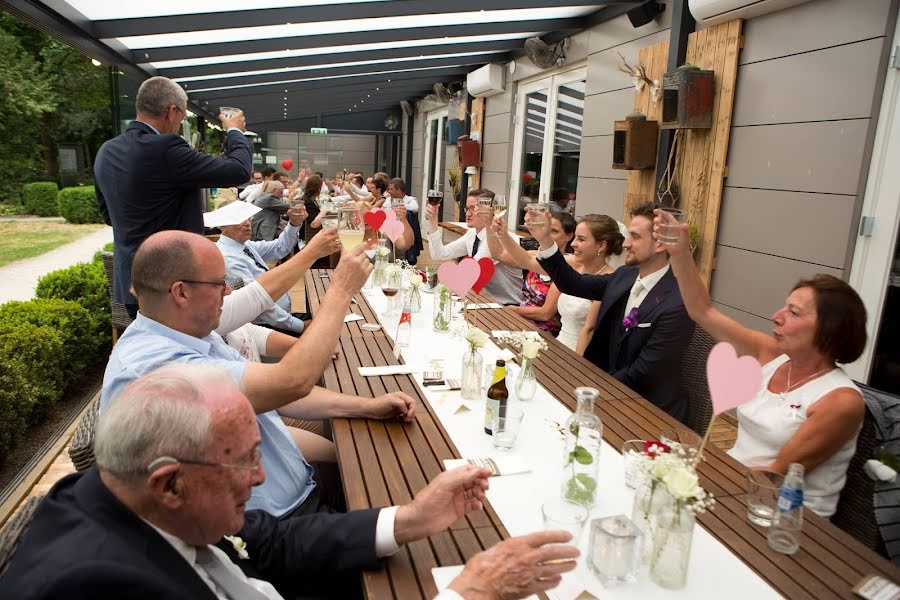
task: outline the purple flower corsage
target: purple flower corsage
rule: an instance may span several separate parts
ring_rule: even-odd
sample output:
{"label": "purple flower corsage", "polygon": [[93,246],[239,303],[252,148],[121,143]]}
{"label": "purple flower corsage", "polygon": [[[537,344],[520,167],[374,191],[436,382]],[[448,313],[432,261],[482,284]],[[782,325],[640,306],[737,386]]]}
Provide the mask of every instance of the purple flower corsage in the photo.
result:
{"label": "purple flower corsage", "polygon": [[623,325],[626,332],[638,325],[638,308],[635,306],[623,320]]}

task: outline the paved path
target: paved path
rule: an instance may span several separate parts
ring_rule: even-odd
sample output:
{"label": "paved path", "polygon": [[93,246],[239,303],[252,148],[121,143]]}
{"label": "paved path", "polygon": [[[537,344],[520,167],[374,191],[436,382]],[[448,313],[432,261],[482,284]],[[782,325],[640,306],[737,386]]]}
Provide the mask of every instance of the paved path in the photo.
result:
{"label": "paved path", "polygon": [[0,304],[12,300],[28,300],[33,298],[39,277],[52,271],[70,266],[77,263],[90,261],[94,254],[113,239],[111,226],[100,230],[42,255],[14,262],[0,269]]}

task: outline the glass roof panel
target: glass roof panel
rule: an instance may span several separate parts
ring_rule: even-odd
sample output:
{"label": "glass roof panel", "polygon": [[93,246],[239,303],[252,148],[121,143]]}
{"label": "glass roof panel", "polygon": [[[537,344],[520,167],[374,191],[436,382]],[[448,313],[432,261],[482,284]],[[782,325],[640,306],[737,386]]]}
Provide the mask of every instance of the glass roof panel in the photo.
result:
{"label": "glass roof panel", "polygon": [[320,47],[303,49],[253,53],[154,62],[150,65],[156,69],[175,68],[207,65],[211,64],[236,63],[247,61],[289,58],[316,55],[335,54],[425,46],[452,44],[474,43],[520,39],[540,35],[540,31],[528,31],[516,33],[491,35],[479,35],[407,40],[398,40],[389,42]]}
{"label": "glass roof panel", "polygon": [[312,70],[327,68],[333,68],[391,63],[405,61],[477,56],[495,53],[492,51],[483,51],[479,52],[423,55],[417,57],[405,57],[397,58],[322,64],[294,67],[237,72],[218,74],[173,78],[176,82],[187,82],[199,80],[208,80],[247,76],[285,73]]}
{"label": "glass roof panel", "polygon": [[300,7],[367,2],[382,2],[391,0],[254,0],[251,7],[246,0],[192,0],[188,2],[181,0],[154,0],[150,2],[114,2],[110,0],[65,0],[70,5],[90,20],[99,20],[150,17],[199,13],[213,13],[254,9]]}
{"label": "glass roof panel", "polygon": [[167,47],[228,42],[236,40],[249,41],[257,39],[263,39],[319,35],[326,31],[332,31],[346,33],[426,27],[437,27],[458,24],[471,24],[552,19],[577,17],[596,10],[597,6],[577,6],[575,7],[502,10],[486,10],[456,13],[340,20],[336,21],[236,28],[205,31],[189,31],[165,34],[121,37],[117,40],[129,49]]}

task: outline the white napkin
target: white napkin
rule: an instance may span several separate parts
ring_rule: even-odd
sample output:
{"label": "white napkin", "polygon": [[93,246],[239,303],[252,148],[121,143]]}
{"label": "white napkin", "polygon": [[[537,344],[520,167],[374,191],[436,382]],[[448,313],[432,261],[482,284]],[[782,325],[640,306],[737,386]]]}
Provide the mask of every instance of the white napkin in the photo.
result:
{"label": "white napkin", "polygon": [[223,207],[203,214],[204,225],[211,228],[232,225],[236,225],[242,223],[248,218],[253,216],[262,209],[255,205],[242,201],[234,201]]}
{"label": "white napkin", "polygon": [[491,332],[491,336],[495,338],[499,338],[504,335],[511,333],[510,331],[506,330],[492,330]]}
{"label": "white napkin", "polygon": [[[453,566],[432,568],[431,572],[436,586],[439,592],[447,588],[454,578],[460,574],[464,568],[464,565],[457,565]],[[536,600],[538,596],[532,595],[525,600]]]}
{"label": "white napkin", "polygon": [[376,376],[384,376],[391,375],[410,374],[418,372],[418,369],[412,365],[388,365],[386,366],[364,367],[358,367],[358,371],[360,375],[365,377]]}
{"label": "white napkin", "polygon": [[446,459],[442,461],[446,470],[448,470],[470,464],[474,464],[488,468],[493,471],[492,476],[511,475],[530,472],[530,468],[522,458],[515,456],[502,456],[498,457],[473,459]]}
{"label": "white napkin", "polygon": [[348,323],[360,320],[364,320],[364,317],[355,313],[348,313],[350,314],[346,315],[343,321],[344,323]]}
{"label": "white napkin", "polygon": [[474,303],[466,305],[469,310],[478,309],[502,309],[503,305],[496,303]]}

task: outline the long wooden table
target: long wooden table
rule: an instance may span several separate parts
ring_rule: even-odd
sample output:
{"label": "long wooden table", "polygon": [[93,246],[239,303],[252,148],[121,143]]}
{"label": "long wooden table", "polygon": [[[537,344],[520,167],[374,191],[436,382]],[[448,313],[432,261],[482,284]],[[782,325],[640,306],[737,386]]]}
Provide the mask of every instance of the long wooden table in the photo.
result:
{"label": "long wooden table", "polygon": [[[389,505],[407,500],[441,470],[441,459],[459,456],[452,442],[410,375],[363,379],[357,373],[356,366],[396,364],[390,340],[383,332],[364,333],[357,323],[349,323],[341,337],[342,357],[324,374],[327,388],[365,395],[375,395],[400,389],[420,401],[416,423],[409,425],[348,420],[334,420],[334,437],[350,509]],[[900,582],[900,570],[828,521],[807,511],[800,550],[793,557],[780,554],[768,548],[765,529],[750,523],[746,517],[746,467],[710,445],[698,470],[703,486],[716,497],[716,508],[698,518],[701,525],[782,595],[789,598],[853,598],[852,589],[866,574],[878,574]],[[568,408],[574,410],[574,387],[592,386],[601,391],[596,409],[604,424],[604,439],[616,449],[628,439],[656,439],[663,429],[681,425],[620,382],[542,332],[549,346],[534,363],[538,382]],[[484,513],[459,521],[449,532],[412,545],[388,561],[384,570],[364,574],[364,586],[369,597],[427,598],[436,593],[430,571],[433,566],[457,564],[508,535],[490,505]],[[469,312],[467,318],[489,333],[493,330],[540,330],[508,309],[481,309]],[[329,281],[310,271],[306,279],[310,310],[314,315]],[[356,296],[360,311],[370,323],[376,320],[362,293]],[[491,302],[489,297],[477,296],[477,302]]]}

